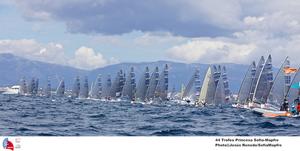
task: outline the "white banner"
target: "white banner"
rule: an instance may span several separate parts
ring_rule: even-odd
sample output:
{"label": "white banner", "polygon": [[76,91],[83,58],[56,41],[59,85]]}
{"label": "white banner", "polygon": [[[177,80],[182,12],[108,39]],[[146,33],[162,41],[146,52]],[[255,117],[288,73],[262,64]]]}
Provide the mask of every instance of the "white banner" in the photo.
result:
{"label": "white banner", "polygon": [[205,150],[212,151],[256,151],[261,150],[268,151],[272,151],[293,150],[298,148],[298,144],[300,141],[300,137],[1,137],[2,146],[0,150],[15,151],[45,151],[66,150],[71,151],[94,150],[125,151],[123,150],[136,151],[201,151]]}

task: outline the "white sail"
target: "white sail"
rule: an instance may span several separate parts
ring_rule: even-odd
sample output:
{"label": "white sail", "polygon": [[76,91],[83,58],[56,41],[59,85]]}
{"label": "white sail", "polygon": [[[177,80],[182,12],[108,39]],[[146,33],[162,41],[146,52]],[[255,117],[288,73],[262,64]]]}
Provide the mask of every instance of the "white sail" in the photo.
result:
{"label": "white sail", "polygon": [[159,79],[159,70],[157,66],[154,71],[151,75],[150,80],[149,87],[146,93],[146,99],[149,100],[154,99],[155,92]]}
{"label": "white sail", "polygon": [[188,84],[187,84],[185,89],[182,95],[182,99],[189,96],[193,87],[195,83],[195,78],[197,74],[197,73],[200,71],[196,69],[189,81]]}
{"label": "white sail", "polygon": [[136,95],[136,100],[140,100],[144,101],[145,99],[146,93],[148,89],[150,81],[150,77],[149,68],[147,67],[146,66],[145,71],[142,75],[138,83],[138,85]]}
{"label": "white sail", "polygon": [[204,103],[209,104],[213,104],[215,92],[216,87],[215,83],[215,79],[214,79],[211,67],[210,66],[207,70],[205,77],[203,81],[203,82],[200,94],[199,99],[197,103],[203,104]]}
{"label": "white sail", "polygon": [[87,98],[88,97],[89,89],[88,78],[89,77],[85,76],[82,87],[80,92],[80,96],[78,97],[83,98]]}
{"label": "white sail", "polygon": [[214,96],[214,100],[212,104],[216,105],[220,105],[225,103],[226,96],[225,95],[225,91],[223,78],[220,78],[216,88],[215,94]]}
{"label": "white sail", "polygon": [[216,87],[218,84],[218,82],[221,76],[221,67],[219,64],[218,67],[215,65],[213,65],[213,77],[215,85]]}
{"label": "white sail", "polygon": [[102,87],[101,74],[99,74],[96,79],[95,83],[94,83],[92,88],[90,92],[91,92],[91,98],[100,99],[102,95]]}
{"label": "white sail", "polygon": [[259,76],[260,76],[265,63],[265,60],[263,56],[262,56],[258,64],[257,65],[254,78],[251,84],[251,89],[249,98],[253,101],[253,99],[255,96],[254,97],[254,92],[258,83]]}
{"label": "white sail", "polygon": [[106,98],[110,97],[111,85],[112,87],[111,77],[112,76],[108,75],[103,87],[102,91],[103,91],[102,95],[100,95],[104,98]]}
{"label": "white sail", "polygon": [[273,83],[273,79],[272,64],[272,59],[270,54],[268,57],[268,58],[264,64],[259,77],[254,91],[253,100],[261,103],[265,103],[267,102],[267,98],[268,96]]}
{"label": "white sail", "polygon": [[91,82],[90,89],[88,96],[91,98],[95,98],[93,97],[95,92],[94,89],[94,82]]}
{"label": "white sail", "polygon": [[227,75],[227,71],[225,66],[223,66],[222,71],[222,77],[224,88],[226,101],[229,101],[230,97],[231,94],[229,93],[231,93],[229,87],[229,83]]}
{"label": "white sail", "polygon": [[133,99],[135,96],[136,87],[135,78],[134,68],[132,67],[126,78],[124,88],[123,86],[122,97],[125,99],[133,100]]}
{"label": "white sail", "polygon": [[61,80],[58,87],[56,91],[56,95],[60,97],[64,96],[65,90],[65,85],[64,80]]}
{"label": "white sail", "polygon": [[281,105],[283,102],[287,93],[290,83],[291,75],[289,74],[285,74],[284,69],[284,68],[289,67],[290,67],[290,62],[288,57],[286,57],[286,58],[282,64],[274,80],[274,82],[269,94],[267,101],[268,104],[272,104],[271,105],[279,110]]}
{"label": "white sail", "polygon": [[125,84],[126,75],[121,69],[120,71],[120,79],[117,91],[117,97],[121,97],[122,95],[123,88]]}
{"label": "white sail", "polygon": [[190,79],[183,93],[182,98],[182,99],[188,97],[189,97],[196,100],[197,99],[199,99],[199,97],[201,89],[201,87],[200,72],[197,68],[194,73]]}
{"label": "white sail", "polygon": [[164,68],[164,69],[160,75],[156,90],[155,91],[155,97],[160,99],[163,100],[167,100],[168,90],[168,76],[169,68],[167,64],[166,64]]}
{"label": "white sail", "polygon": [[74,98],[78,98],[80,93],[80,80],[79,76],[77,76],[74,81],[74,83],[72,91],[72,97]]}
{"label": "white sail", "polygon": [[251,86],[255,77],[256,70],[256,66],[254,60],[251,65],[249,67],[246,73],[240,88],[238,94],[238,103],[242,104],[246,103],[247,100],[250,100]]}
{"label": "white sail", "polygon": [[123,75],[123,73],[121,69],[117,74],[115,79],[112,84],[110,91],[109,96],[113,98],[120,97],[121,85],[122,84],[121,81],[122,83],[121,79]]}

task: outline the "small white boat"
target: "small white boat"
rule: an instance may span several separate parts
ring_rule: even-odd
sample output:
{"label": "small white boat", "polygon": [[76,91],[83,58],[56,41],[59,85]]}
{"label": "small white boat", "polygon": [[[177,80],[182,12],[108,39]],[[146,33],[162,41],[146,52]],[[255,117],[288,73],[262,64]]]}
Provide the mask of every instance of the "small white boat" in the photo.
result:
{"label": "small white boat", "polygon": [[5,90],[1,93],[3,94],[8,95],[18,95],[20,92],[20,86],[19,85],[15,85],[11,87],[7,87],[2,90]]}

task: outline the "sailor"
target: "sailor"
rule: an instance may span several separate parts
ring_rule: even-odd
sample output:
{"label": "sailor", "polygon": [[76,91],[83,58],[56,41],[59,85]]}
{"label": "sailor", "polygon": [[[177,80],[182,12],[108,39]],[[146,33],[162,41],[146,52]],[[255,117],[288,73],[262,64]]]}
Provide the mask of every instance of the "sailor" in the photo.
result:
{"label": "sailor", "polygon": [[288,100],[285,98],[283,103],[280,109],[280,111],[288,111]]}
{"label": "sailor", "polygon": [[299,97],[297,97],[294,101],[291,108],[291,112],[295,115],[299,113],[299,111],[297,111],[298,106],[297,106],[299,102]]}
{"label": "sailor", "polygon": [[292,104],[291,109],[292,110],[290,110],[293,115],[297,114],[297,112],[294,104]]}

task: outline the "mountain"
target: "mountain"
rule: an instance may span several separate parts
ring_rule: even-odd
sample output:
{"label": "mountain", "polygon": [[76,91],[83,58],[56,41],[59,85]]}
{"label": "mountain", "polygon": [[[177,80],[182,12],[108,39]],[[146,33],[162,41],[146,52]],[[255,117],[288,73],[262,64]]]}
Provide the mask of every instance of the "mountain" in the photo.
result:
{"label": "mountain", "polygon": [[[209,65],[196,63],[190,64],[166,61],[149,62],[133,63],[122,63],[108,66],[89,71],[85,70],[82,70],[66,66],[35,61],[30,60],[15,56],[11,54],[0,54],[0,86],[3,86],[17,84],[22,77],[26,77],[26,80],[30,79],[33,77],[39,77],[41,85],[39,86],[44,86],[48,76],[50,77],[54,88],[58,83],[59,79],[65,79],[65,82],[68,89],[72,87],[74,78],[78,75],[81,76],[88,75],[90,81],[88,82],[95,81],[97,75],[101,74],[105,79],[108,74],[111,74],[113,80],[118,70],[123,69],[127,75],[130,67],[134,67],[138,82],[140,76],[143,72],[146,66],[150,67],[150,72],[154,71],[155,66],[158,66],[161,72],[165,64],[168,64],[170,68],[169,73],[169,87],[170,91],[174,86],[178,91],[182,84],[186,84],[190,78],[196,68],[200,69],[201,80],[203,79],[206,71]],[[234,64],[221,64],[227,67],[228,77],[230,84],[230,88],[233,92],[237,93],[241,82],[248,67],[248,65]]]}
{"label": "mountain", "polygon": [[66,66],[59,65],[55,64],[46,63],[38,61],[34,61],[15,56],[11,54],[5,54],[0,54],[0,86],[5,86],[15,84],[19,84],[19,80],[23,77],[25,77],[27,81],[33,77],[39,78],[40,86],[40,88],[44,86],[48,77],[50,78],[53,86],[57,86],[60,79],[64,79],[67,86],[71,84],[73,80],[75,75],[84,75],[88,73],[88,71],[78,69]]}
{"label": "mountain", "polygon": [[[108,74],[111,74],[112,78],[113,79],[114,79],[115,73],[121,69],[125,70],[126,75],[128,72],[130,67],[134,67],[135,69],[136,76],[139,78],[144,71],[146,66],[148,66],[150,70],[151,73],[157,65],[160,69],[160,73],[162,71],[165,64],[168,64],[170,68],[169,71],[169,87],[170,91],[174,86],[179,91],[182,84],[187,84],[187,83],[194,72],[196,68],[200,69],[200,78],[203,79],[204,77],[209,64],[201,64],[197,63],[189,64],[175,62],[165,61],[158,61],[156,62],[152,62],[132,63],[124,63],[113,65],[107,66],[103,68],[96,69],[89,72],[89,76],[92,80],[96,79],[96,75],[99,74],[106,78]],[[248,67],[247,65],[235,64],[230,64],[220,64],[226,66],[228,74],[228,78],[230,83],[230,87],[233,92],[237,93],[245,73]]]}

